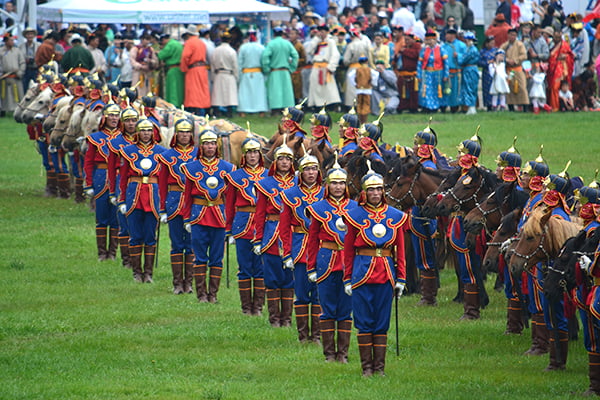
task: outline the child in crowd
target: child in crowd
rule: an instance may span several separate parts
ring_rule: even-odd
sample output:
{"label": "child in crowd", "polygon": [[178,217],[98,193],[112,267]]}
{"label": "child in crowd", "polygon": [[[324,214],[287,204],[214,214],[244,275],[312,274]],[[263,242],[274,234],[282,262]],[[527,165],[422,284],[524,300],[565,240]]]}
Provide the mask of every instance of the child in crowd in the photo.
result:
{"label": "child in crowd", "polygon": [[539,114],[541,108],[548,112],[552,112],[552,108],[546,103],[546,95],[545,80],[546,74],[539,69],[534,67],[531,72],[532,76],[532,85],[530,90],[529,95],[534,112],[534,114]]}
{"label": "child in crowd", "polygon": [[559,106],[561,111],[575,111],[573,100],[573,95],[569,88],[569,84],[568,81],[563,81],[560,88],[559,95]]}
{"label": "child in crowd", "polygon": [[494,62],[489,64],[489,71],[492,78],[492,84],[490,88],[490,93],[492,96],[492,110],[507,110],[506,101],[506,96],[510,91],[506,72],[505,55],[504,50],[498,50],[496,54]]}

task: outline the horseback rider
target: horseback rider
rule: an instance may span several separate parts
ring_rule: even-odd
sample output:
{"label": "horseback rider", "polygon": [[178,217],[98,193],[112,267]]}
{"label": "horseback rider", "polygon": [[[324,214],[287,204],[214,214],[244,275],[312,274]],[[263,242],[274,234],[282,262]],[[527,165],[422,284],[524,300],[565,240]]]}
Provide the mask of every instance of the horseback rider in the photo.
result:
{"label": "horseback rider", "polygon": [[359,135],[358,131],[360,127],[360,122],[353,106],[348,113],[341,116],[339,121],[338,121],[340,137],[339,147],[340,151],[340,157],[351,155],[358,147],[357,143]]}

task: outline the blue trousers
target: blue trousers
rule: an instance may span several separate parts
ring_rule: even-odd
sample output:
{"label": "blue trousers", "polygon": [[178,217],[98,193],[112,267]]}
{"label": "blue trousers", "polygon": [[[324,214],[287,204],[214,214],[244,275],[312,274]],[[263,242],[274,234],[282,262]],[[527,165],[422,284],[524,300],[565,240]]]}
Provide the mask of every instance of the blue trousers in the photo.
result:
{"label": "blue trousers", "polygon": [[55,169],[56,173],[69,173],[69,170],[66,162],[65,155],[64,151],[61,149],[57,149],[54,151],[50,152],[50,156]]}
{"label": "blue trousers", "polygon": [[129,236],[129,230],[127,222],[127,217],[123,214],[117,211],[116,213],[117,215],[117,219],[119,227],[119,236],[122,237]]}
{"label": "blue trousers", "polygon": [[283,268],[282,258],[279,256],[265,253],[261,256],[263,264],[264,276],[265,285],[267,289],[286,289],[293,288],[294,284],[294,275],[292,270]]}
{"label": "blue trousers", "polygon": [[382,284],[364,284],[354,289],[352,293],[352,307],[354,319],[354,323],[359,333],[386,334],[389,329],[393,296],[393,287],[388,283]]}
{"label": "blue trousers", "polygon": [[319,299],[322,311],[321,320],[332,319],[339,321],[351,319],[352,305],[352,298],[345,293],[343,281],[343,271],[334,271],[324,280],[317,284]]}
{"label": "blue trousers", "polygon": [[294,271],[294,288],[296,299],[294,303],[295,305],[310,304],[317,305],[319,304],[319,300],[316,283],[308,280],[306,268],[306,263],[296,263]]}
{"label": "blue trousers", "polygon": [[474,250],[467,253],[460,252],[456,252],[460,268],[460,278],[462,282],[467,284],[470,283],[477,284],[477,276],[480,272],[480,256],[476,254]]}
{"label": "blue trousers", "polygon": [[48,144],[44,141],[37,140],[38,149],[42,158],[42,162],[44,167],[46,171],[50,171],[53,169],[50,163],[50,158],[48,150]]}
{"label": "blue trousers", "polygon": [[156,244],[156,238],[157,220],[152,212],[146,212],[140,209],[134,209],[127,217],[127,221],[130,235],[129,244],[130,246],[141,245],[146,245],[151,246]]}
{"label": "blue trousers", "polygon": [[223,262],[225,239],[225,228],[219,228],[194,224],[192,226],[191,239],[191,243],[195,258],[195,265],[206,265],[210,267],[223,267]]}
{"label": "blue trousers", "polygon": [[413,233],[411,233],[411,239],[414,251],[415,263],[419,270],[431,270],[435,269],[435,251],[434,242],[432,239],[426,240],[421,239]]}
{"label": "blue trousers", "polygon": [[[528,309],[531,314],[543,313],[542,297],[543,299],[543,290],[537,279],[528,274],[527,276],[528,294],[528,301],[529,299]],[[540,269],[538,269],[538,275],[542,273]]]}
{"label": "blue trousers", "polygon": [[116,206],[112,204],[109,200],[109,194],[107,190],[105,193],[100,196],[95,200],[96,208],[96,227],[105,227],[109,226],[113,228],[118,228],[117,215],[117,210]]}
{"label": "blue trousers", "polygon": [[180,214],[172,219],[168,222],[169,230],[169,235],[171,243],[171,254],[183,254],[181,253],[192,254],[191,234],[185,230],[183,218]]}
{"label": "blue trousers", "polygon": [[[74,152],[70,152],[69,155],[69,161],[73,175],[76,178],[82,178],[83,176],[82,172],[83,170],[83,157],[80,153],[79,155],[80,156],[76,158]],[[77,158],[79,159],[77,162]]]}
{"label": "blue trousers", "polygon": [[238,280],[244,280],[254,278],[264,278],[263,266],[261,260],[261,256],[256,255],[253,251],[253,246],[250,239],[240,239],[236,239],[236,251],[238,266]]}

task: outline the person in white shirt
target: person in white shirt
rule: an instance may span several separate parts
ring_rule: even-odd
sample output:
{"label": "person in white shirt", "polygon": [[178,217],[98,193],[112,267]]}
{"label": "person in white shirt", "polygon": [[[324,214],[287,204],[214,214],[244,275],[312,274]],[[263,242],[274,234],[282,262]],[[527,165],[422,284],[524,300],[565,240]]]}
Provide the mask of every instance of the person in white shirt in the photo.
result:
{"label": "person in white shirt", "polygon": [[392,26],[402,26],[405,32],[411,31],[416,21],[414,13],[410,11],[407,7],[408,1],[406,0],[401,0],[400,4],[401,4],[400,8],[395,11],[392,18],[391,23]]}
{"label": "person in white shirt", "polygon": [[532,2],[532,0],[519,0],[513,3],[520,9],[520,16],[519,21],[520,23],[529,22],[533,20],[534,16]]}

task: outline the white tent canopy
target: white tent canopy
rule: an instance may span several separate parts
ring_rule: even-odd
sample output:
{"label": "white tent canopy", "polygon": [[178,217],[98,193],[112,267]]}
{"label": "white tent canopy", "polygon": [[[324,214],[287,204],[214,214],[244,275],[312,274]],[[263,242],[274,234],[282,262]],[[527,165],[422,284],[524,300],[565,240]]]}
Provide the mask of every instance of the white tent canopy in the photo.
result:
{"label": "white tent canopy", "polygon": [[264,15],[271,20],[285,20],[289,19],[290,14],[288,9],[253,0],[95,0],[91,1],[71,0],[55,0],[37,7],[38,20],[69,23],[118,23],[151,24],[184,23],[204,24],[209,23],[210,17],[241,16]]}

